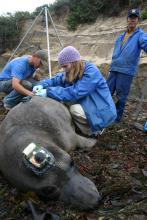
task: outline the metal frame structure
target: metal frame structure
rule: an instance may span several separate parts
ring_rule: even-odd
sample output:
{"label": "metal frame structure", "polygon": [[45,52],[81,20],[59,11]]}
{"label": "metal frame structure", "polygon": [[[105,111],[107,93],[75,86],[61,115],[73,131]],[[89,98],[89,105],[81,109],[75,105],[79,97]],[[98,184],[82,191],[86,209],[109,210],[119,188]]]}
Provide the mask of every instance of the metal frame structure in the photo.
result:
{"label": "metal frame structure", "polygon": [[48,64],[49,76],[51,79],[51,61],[50,46],[49,36],[48,21],[48,16],[50,19],[52,24],[58,40],[61,47],[62,49],[63,47],[63,45],[61,41],[58,33],[52,18],[48,8],[46,7],[44,7],[40,12],[31,25],[28,29],[24,36],[22,38],[20,42],[16,48],[15,49],[8,61],[9,63],[13,57],[16,53],[19,48],[25,39],[26,37],[29,33],[36,22],[41,14],[45,13],[45,17],[46,29],[47,47],[48,53]]}

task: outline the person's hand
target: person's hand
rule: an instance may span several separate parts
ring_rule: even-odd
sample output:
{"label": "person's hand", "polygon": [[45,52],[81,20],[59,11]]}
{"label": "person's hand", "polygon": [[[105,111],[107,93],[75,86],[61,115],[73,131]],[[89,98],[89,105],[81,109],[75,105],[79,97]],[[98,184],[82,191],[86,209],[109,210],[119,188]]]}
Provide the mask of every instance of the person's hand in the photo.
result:
{"label": "person's hand", "polygon": [[27,96],[31,96],[30,97],[34,96],[34,93],[32,91],[28,91],[27,94]]}
{"label": "person's hand", "polygon": [[33,87],[33,92],[36,93],[43,89],[43,86],[41,85],[37,85]]}
{"label": "person's hand", "polygon": [[35,93],[35,95],[43,97],[47,97],[47,93],[46,89],[43,89],[39,90],[39,91]]}

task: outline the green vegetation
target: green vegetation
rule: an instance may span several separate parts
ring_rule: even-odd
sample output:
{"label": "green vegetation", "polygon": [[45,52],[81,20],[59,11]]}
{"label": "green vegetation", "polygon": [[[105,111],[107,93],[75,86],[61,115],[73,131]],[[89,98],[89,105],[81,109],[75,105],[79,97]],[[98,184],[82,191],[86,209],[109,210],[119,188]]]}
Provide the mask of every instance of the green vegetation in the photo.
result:
{"label": "green vegetation", "polygon": [[[48,7],[52,15],[61,16],[68,14],[67,22],[69,30],[76,30],[79,24],[90,23],[96,21],[98,15],[113,16],[117,16],[124,7],[129,8],[143,7],[143,0],[57,0],[52,4],[48,5],[44,5],[37,7],[33,13],[25,12],[17,12],[14,14],[8,13],[4,16],[0,16],[0,53],[4,52],[7,49],[13,49],[19,42],[22,31],[23,23],[26,19],[35,18],[44,7]],[[147,18],[147,12],[145,9],[141,16],[143,20]]]}
{"label": "green vegetation", "polygon": [[46,4],[45,4],[41,6],[36,8],[34,12],[33,11],[32,16],[36,16],[35,17],[40,13],[43,8],[47,7],[49,10],[49,6]]}
{"label": "green vegetation", "polygon": [[71,2],[73,1],[70,0],[56,0],[54,3],[49,5],[50,12],[51,11],[55,12],[53,13],[59,13],[57,12],[65,7],[69,7]]}
{"label": "green vegetation", "polygon": [[147,19],[147,10],[143,10],[141,14],[141,19],[143,20]]}
{"label": "green vegetation", "polygon": [[11,13],[7,13],[7,15],[5,16],[0,16],[0,49],[0,53],[5,52],[6,49],[13,49],[18,43],[19,42],[22,29],[22,22],[23,22],[27,19],[33,18],[32,17],[32,15],[28,12],[16,12],[13,16]]}
{"label": "green vegetation", "polygon": [[71,10],[70,15],[68,21],[69,29],[75,30],[77,28],[78,24],[94,22],[96,19],[98,15],[100,10],[104,7],[105,3],[109,1],[105,0],[98,0],[100,1],[94,0],[90,1],[90,0],[73,0],[71,1],[70,10]]}
{"label": "green vegetation", "polygon": [[[68,7],[69,11],[69,15],[67,20],[68,24],[68,28],[71,30],[76,30],[79,24],[95,22],[98,16],[98,15],[113,16],[117,16],[121,11],[124,7],[131,8],[142,7],[143,5],[143,1],[141,0],[55,0],[57,1],[53,4],[49,6],[50,10],[56,14],[60,15],[64,14],[64,9]],[[61,14],[61,10],[62,8],[62,12]]]}

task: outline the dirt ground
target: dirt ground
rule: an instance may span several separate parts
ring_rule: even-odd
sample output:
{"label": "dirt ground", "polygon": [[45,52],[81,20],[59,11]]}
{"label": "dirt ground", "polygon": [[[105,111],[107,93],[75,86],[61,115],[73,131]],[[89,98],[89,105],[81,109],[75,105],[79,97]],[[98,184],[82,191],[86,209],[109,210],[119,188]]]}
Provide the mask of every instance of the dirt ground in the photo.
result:
{"label": "dirt ground", "polygon": [[[2,174],[0,174],[0,220],[18,220],[22,219],[27,220],[31,220],[32,218],[27,205],[27,200],[30,199],[34,202],[39,212],[49,211],[59,215],[61,220],[117,220],[121,219],[128,220],[143,220],[147,219],[147,134],[133,127],[136,120],[134,114],[136,111],[138,103],[134,101],[129,101],[126,107],[123,122],[114,125],[109,128],[105,132],[99,139],[97,146],[87,152],[83,150],[78,150],[70,153],[76,163],[81,173],[94,181],[102,196],[102,200],[95,210],[88,212],[82,212],[63,206],[65,205],[61,202],[40,201],[33,193],[23,194],[19,192],[9,184]],[[147,118],[146,113],[147,103],[144,103],[140,114],[138,118],[138,122],[143,123]],[[7,112],[1,107],[0,110],[0,121],[4,119]]]}

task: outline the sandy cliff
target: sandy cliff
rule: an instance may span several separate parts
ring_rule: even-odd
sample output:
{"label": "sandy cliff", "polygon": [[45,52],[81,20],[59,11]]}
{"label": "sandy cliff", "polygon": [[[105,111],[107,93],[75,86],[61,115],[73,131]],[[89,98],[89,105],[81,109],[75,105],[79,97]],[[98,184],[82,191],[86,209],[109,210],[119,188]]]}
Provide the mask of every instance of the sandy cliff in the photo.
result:
{"label": "sandy cliff", "polygon": [[[100,67],[104,75],[107,74],[111,59],[114,43],[117,38],[126,28],[126,12],[122,12],[119,17],[103,18],[102,16],[97,18],[97,20],[95,23],[91,24],[80,25],[75,32],[68,31],[66,23],[66,16],[61,17],[57,19],[55,17],[54,22],[61,40],[64,46],[68,45],[72,45],[79,49],[83,59],[92,61],[93,62]],[[24,42],[18,51],[18,55],[34,52],[33,51],[40,48],[47,48],[46,37],[46,30],[45,25],[40,18],[34,26]],[[61,48],[54,30],[52,25],[50,23],[49,28],[49,35],[51,55],[52,65],[52,73],[56,72],[58,68],[57,61],[57,55]],[[142,52],[141,57],[139,75],[143,81],[147,76],[147,55]],[[1,68],[7,60],[11,53],[6,53],[0,58],[0,63]],[[24,24],[24,34],[33,21],[31,20]],[[143,30],[147,32],[147,21],[143,21],[140,25],[143,29]]]}

